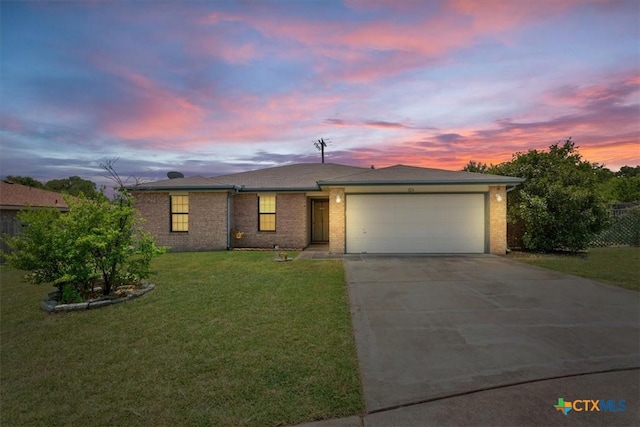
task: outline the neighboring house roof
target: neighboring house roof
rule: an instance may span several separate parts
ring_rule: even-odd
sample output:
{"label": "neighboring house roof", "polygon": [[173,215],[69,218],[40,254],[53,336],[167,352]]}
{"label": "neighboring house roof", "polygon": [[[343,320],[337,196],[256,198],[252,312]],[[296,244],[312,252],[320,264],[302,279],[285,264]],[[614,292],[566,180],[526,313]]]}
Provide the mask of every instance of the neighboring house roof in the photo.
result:
{"label": "neighboring house roof", "polygon": [[241,192],[260,191],[318,191],[321,186],[350,185],[405,185],[456,184],[490,184],[513,185],[521,183],[524,179],[504,176],[398,165],[385,168],[373,169],[327,163],[303,163],[263,169],[209,178],[201,177],[178,178],[143,184],[131,187],[135,191],[158,190],[188,190],[192,189],[213,190],[236,190]]}
{"label": "neighboring house roof", "polygon": [[363,168],[329,163],[302,163],[256,170],[228,175],[214,177],[214,179],[229,184],[234,184],[241,187],[241,191],[296,190],[312,191],[319,189],[318,185],[318,181],[360,172],[368,170]]}
{"label": "neighboring house roof", "polygon": [[17,210],[29,207],[54,207],[63,210],[68,210],[68,205],[64,200],[62,194],[14,183],[7,181],[0,181],[0,209],[7,209]]}
{"label": "neighboring house roof", "polygon": [[455,171],[400,165],[377,169],[368,169],[362,172],[328,179],[320,180],[318,185],[371,185],[446,184],[519,184],[525,179],[505,176],[459,171]]}

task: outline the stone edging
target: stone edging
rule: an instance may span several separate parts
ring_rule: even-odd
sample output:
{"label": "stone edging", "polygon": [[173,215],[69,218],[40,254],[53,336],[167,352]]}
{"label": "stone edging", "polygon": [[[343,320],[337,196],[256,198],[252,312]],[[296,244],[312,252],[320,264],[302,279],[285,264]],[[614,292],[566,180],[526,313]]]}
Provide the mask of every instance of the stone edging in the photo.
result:
{"label": "stone edging", "polygon": [[59,312],[78,311],[98,308],[123,302],[135,299],[156,288],[154,284],[147,284],[147,286],[125,297],[94,301],[68,304],[58,304],[54,299],[49,299],[42,301],[41,306],[42,309],[48,312]]}

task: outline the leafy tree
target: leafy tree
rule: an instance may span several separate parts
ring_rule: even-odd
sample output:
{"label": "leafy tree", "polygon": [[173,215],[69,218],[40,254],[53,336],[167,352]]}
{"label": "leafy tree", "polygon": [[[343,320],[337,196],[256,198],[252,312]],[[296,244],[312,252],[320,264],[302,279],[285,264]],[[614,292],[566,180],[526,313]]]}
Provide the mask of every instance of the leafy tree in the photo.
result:
{"label": "leafy tree", "polygon": [[631,177],[618,177],[614,178],[613,195],[618,202],[629,202],[640,201],[640,175],[636,175]]}
{"label": "leafy tree", "polygon": [[604,178],[599,186],[599,190],[603,197],[607,199],[611,203],[629,202],[640,201],[640,165],[635,167],[625,166],[621,167],[619,171],[614,173],[609,171],[609,175]]}
{"label": "leafy tree", "polygon": [[597,185],[605,174],[603,166],[583,160],[570,137],[568,140],[551,145],[548,151],[531,150],[514,154],[512,161],[488,168],[489,173],[520,177],[527,179],[511,193],[508,202],[508,217],[511,222],[523,221],[525,229],[523,243],[529,250],[545,252],[556,250],[578,251],[587,248],[592,238],[608,224],[607,202],[598,191]]}
{"label": "leafy tree", "polygon": [[77,196],[82,193],[89,198],[97,198],[100,193],[96,188],[96,184],[91,181],[83,179],[78,176],[72,176],[68,178],[50,180],[44,184],[41,182],[31,177],[8,175],[5,179],[14,183],[20,184],[41,189]]}
{"label": "leafy tree", "polygon": [[82,193],[89,198],[94,199],[98,197],[99,193],[96,188],[96,184],[91,181],[83,179],[78,176],[72,176],[68,178],[51,180],[45,184],[44,188],[48,190],[68,194],[74,196],[78,196]]}
{"label": "leafy tree", "polygon": [[478,173],[488,173],[489,168],[486,163],[478,162],[471,160],[462,169],[462,171]]}
{"label": "leafy tree", "polygon": [[31,177],[17,176],[9,175],[4,178],[8,181],[18,184],[24,185],[41,189],[44,189],[45,187],[43,183]]}
{"label": "leafy tree", "polygon": [[7,262],[14,268],[29,271],[28,279],[35,284],[50,283],[58,287],[61,294],[73,294],[73,289],[83,294],[91,290],[96,282],[101,281],[103,294],[108,295],[120,285],[139,281],[148,278],[151,259],[162,252],[161,248],[156,247],[152,236],[136,227],[136,222],[140,220],[133,206],[132,196],[121,186],[111,201],[102,192],[94,199],[89,199],[83,194],[74,198],[68,197],[69,213],[61,213],[53,209],[29,210],[19,213],[18,217],[26,226],[21,234],[6,239],[12,251],[6,255]]}
{"label": "leafy tree", "polygon": [[638,165],[634,167],[628,166],[622,166],[619,171],[615,173],[615,177],[631,178],[635,177],[640,176],[640,165]]}

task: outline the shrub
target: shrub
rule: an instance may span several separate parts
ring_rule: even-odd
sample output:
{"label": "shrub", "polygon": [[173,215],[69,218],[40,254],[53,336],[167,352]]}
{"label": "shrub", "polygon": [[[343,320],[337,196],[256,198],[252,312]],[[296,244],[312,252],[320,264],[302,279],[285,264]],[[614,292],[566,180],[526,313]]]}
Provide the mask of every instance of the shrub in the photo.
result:
{"label": "shrub", "polygon": [[67,284],[62,287],[62,293],[60,299],[60,303],[65,304],[74,303],[78,303],[82,301],[82,296],[76,288],[68,284]]}
{"label": "shrub", "polygon": [[17,269],[28,271],[27,279],[36,284],[49,283],[57,286],[63,298],[87,293],[99,279],[102,283],[102,293],[107,296],[120,285],[126,282],[137,281],[148,278],[151,259],[162,252],[162,248],[156,247],[151,235],[136,228],[135,224],[139,219],[132,204],[132,196],[121,187],[112,201],[102,194],[93,200],[82,196],[65,198],[70,212],[62,214],[52,209],[27,210],[17,215],[24,226],[22,234],[6,239],[11,252],[5,255],[9,265]]}
{"label": "shrub", "polygon": [[523,240],[524,246],[533,251],[546,252],[557,250],[577,251],[586,249],[595,236],[608,225],[607,205],[597,188],[601,166],[582,160],[573,142],[569,139],[562,144],[558,143],[551,145],[548,152],[531,150],[526,153],[516,153],[511,161],[489,168],[489,173],[521,177],[527,180],[509,194],[508,205],[508,221],[513,222],[522,222],[525,229]]}

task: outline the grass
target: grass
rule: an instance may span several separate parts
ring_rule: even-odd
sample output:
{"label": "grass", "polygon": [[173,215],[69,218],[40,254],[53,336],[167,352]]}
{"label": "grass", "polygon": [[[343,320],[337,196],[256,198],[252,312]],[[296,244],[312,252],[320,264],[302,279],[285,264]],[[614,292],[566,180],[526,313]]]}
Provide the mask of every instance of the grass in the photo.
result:
{"label": "grass", "polygon": [[155,260],[154,291],[136,300],[96,310],[49,315],[38,308],[49,289],[20,282],[20,272],[0,268],[1,372],[0,425],[240,425],[273,426],[362,413],[364,406],[361,391],[342,266],[340,261],[300,261],[284,263],[274,262],[271,252],[211,252],[207,253],[169,253]]}
{"label": "grass", "polygon": [[507,256],[513,259],[542,267],[596,280],[629,289],[640,291],[640,247],[608,247],[606,248],[592,248],[585,254],[564,255],[554,254],[536,254],[513,252]]}

